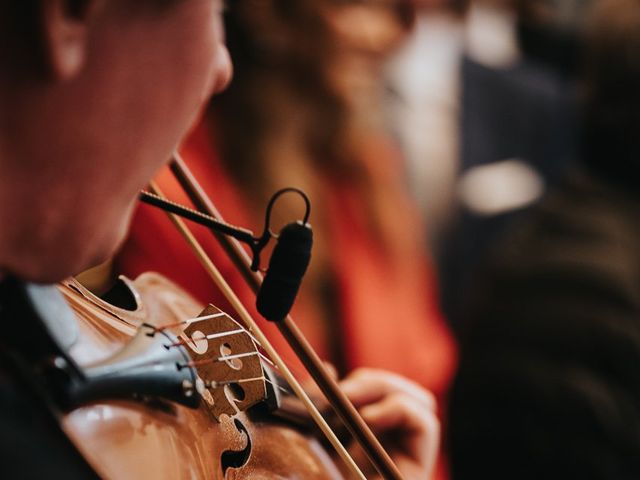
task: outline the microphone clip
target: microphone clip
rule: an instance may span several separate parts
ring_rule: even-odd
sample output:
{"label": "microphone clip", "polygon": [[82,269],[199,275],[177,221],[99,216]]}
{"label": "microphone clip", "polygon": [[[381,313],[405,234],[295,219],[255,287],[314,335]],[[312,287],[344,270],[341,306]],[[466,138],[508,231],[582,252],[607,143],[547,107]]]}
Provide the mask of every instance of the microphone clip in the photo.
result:
{"label": "microphone clip", "polygon": [[274,233],[271,227],[271,218],[274,205],[281,196],[287,193],[294,193],[299,195],[305,203],[305,213],[302,221],[295,222],[309,228],[308,222],[311,211],[310,201],[305,192],[300,189],[292,187],[288,187],[278,190],[271,198],[266,209],[264,227],[260,236],[256,236],[251,230],[236,226],[219,220],[207,214],[174,202],[156,194],[145,190],[140,191],[139,199],[143,202],[206,227],[214,231],[231,237],[247,245],[251,251],[251,270],[255,272],[260,271],[261,259],[261,254],[272,238],[279,239],[279,234]]}

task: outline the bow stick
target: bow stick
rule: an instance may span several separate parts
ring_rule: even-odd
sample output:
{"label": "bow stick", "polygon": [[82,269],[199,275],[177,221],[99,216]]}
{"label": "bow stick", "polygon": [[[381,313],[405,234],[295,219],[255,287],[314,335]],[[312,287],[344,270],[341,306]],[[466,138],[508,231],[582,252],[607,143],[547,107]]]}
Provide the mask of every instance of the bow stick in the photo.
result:
{"label": "bow stick", "polygon": [[[378,440],[324,366],[322,361],[306,339],[291,317],[287,315],[282,321],[276,322],[281,333],[299,358],[334,410],[352,435],[361,446],[375,468],[385,480],[403,480],[402,475]],[[225,221],[211,200],[206,194],[180,156],[176,153],[170,163],[171,171],[197,210],[221,222]],[[246,252],[237,241],[210,229],[241,273],[248,285],[257,293],[260,289],[263,278],[262,273],[250,270],[251,261]],[[321,423],[330,431],[328,426],[313,404],[302,397],[308,398],[294,378],[292,386],[297,395],[299,389],[303,395],[298,395],[327,437],[351,469],[355,464],[335,435],[327,433]],[[247,324],[257,326],[242,304],[238,311],[243,310],[250,319]],[[356,465],[358,477],[363,475]],[[208,257],[204,262],[213,265]],[[338,443],[339,447],[334,443],[331,437]],[[230,292],[240,304],[234,293]],[[291,380],[285,375],[287,382]],[[283,373],[288,371],[285,366]],[[229,299],[232,304],[237,303]],[[318,419],[313,411],[317,412]],[[350,457],[345,459],[344,454]]]}

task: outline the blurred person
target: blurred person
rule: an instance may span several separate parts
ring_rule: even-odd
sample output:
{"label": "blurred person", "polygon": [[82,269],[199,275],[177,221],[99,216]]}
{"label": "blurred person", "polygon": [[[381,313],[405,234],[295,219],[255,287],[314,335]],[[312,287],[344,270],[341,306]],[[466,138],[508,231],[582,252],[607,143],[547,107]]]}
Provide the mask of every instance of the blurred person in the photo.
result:
{"label": "blurred person", "polygon": [[500,240],[526,216],[528,211],[541,201],[545,193],[561,180],[576,158],[576,137],[579,126],[576,117],[575,86],[572,78],[565,76],[525,51],[523,60],[506,68],[496,69],[471,60],[464,60],[464,87],[461,124],[461,162],[452,194],[454,201],[448,224],[442,234],[438,254],[438,268],[442,292],[442,307],[451,325],[457,331],[461,320],[460,301],[483,281],[481,274],[482,268]]}
{"label": "blurred person", "polygon": [[527,210],[541,199],[545,190],[559,180],[574,157],[574,122],[573,87],[570,78],[561,74],[544,59],[521,32],[522,25],[512,3],[507,1],[476,0],[471,2],[421,2],[422,8],[412,40],[389,64],[389,82],[396,99],[389,102],[390,122],[407,161],[413,193],[426,220],[430,249],[437,258],[442,306],[447,319],[455,331],[460,322],[459,306],[477,283],[483,283],[477,274],[493,245]]}
{"label": "blurred person", "polygon": [[[292,185],[302,188],[312,200],[315,243],[312,262],[292,314],[322,357],[334,364],[341,375],[358,366],[387,369],[409,377],[442,397],[455,364],[455,345],[438,311],[434,278],[420,240],[420,223],[405,192],[400,161],[379,120],[375,102],[379,87],[375,77],[386,55],[402,39],[411,21],[411,10],[402,2],[351,2],[318,0],[306,2],[273,1],[268,4],[247,1],[234,3],[228,10],[228,41],[235,60],[235,78],[229,90],[212,104],[205,118],[182,147],[182,155],[230,222],[260,229],[266,203],[275,190]],[[219,299],[220,308],[228,307],[163,214],[141,205],[130,237],[118,260],[118,270],[134,277],[150,268],[168,275],[201,300]],[[254,297],[214,240],[203,231],[199,238],[250,307]],[[290,221],[300,215],[299,200],[285,196],[276,209],[276,218]],[[159,179],[168,196],[186,201],[168,174]],[[274,343],[288,351],[280,335],[273,331]]]}
{"label": "blurred person", "polygon": [[408,187],[423,216],[428,232],[430,246],[434,246],[435,239],[446,224],[451,206],[453,188],[459,164],[458,154],[460,79],[460,64],[465,48],[465,22],[467,7],[465,2],[442,0],[416,0],[416,20],[409,37],[391,57],[384,68],[388,93],[385,104],[387,128],[399,146],[406,164]]}
{"label": "blurred person", "polygon": [[452,393],[449,425],[454,479],[479,478],[485,471],[491,478],[548,479],[634,479],[640,477],[640,261],[640,230],[638,226],[640,163],[640,94],[640,3],[636,0],[597,0],[577,4],[568,20],[558,1],[523,1],[529,28],[557,49],[551,51],[553,59],[581,58],[579,47],[584,46],[586,60],[582,71],[584,129],[581,138],[581,161],[564,181],[555,188],[499,250],[468,314],[468,323],[461,348],[461,362]]}

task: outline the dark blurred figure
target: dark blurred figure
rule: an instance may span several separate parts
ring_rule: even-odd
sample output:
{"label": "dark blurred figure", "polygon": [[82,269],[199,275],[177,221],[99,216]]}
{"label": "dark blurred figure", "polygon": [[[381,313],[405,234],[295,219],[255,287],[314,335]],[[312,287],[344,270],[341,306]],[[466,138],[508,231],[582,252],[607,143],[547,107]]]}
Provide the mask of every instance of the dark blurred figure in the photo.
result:
{"label": "dark blurred figure", "polygon": [[[462,346],[461,364],[452,394],[449,425],[454,479],[636,479],[640,478],[640,225],[637,218],[640,211],[640,91],[640,2],[636,0],[596,0],[586,23],[585,35],[579,34],[564,44],[569,47],[582,37],[587,52],[583,78],[585,131],[581,145],[583,161],[532,213],[529,223],[510,239],[495,261],[472,313]],[[560,4],[533,0],[530,4],[549,8],[535,13],[554,16]]]}
{"label": "dark blurred figure", "polygon": [[[453,194],[456,206],[449,213],[450,217],[435,242],[439,265],[443,310],[455,331],[459,327],[461,302],[482,280],[478,273],[496,243],[531,207],[539,202],[545,192],[561,179],[575,155],[575,110],[573,76],[574,70],[564,57],[574,58],[565,32],[570,22],[542,18],[533,25],[528,10],[516,9],[515,48],[522,50],[520,59],[496,64],[486,57],[494,46],[490,44],[481,49],[482,39],[490,25],[485,25],[484,30],[470,27],[468,53],[461,59],[458,172]],[[499,15],[485,6],[486,14],[477,6],[468,15],[470,24],[487,23],[490,19],[481,22],[483,17]],[[571,19],[581,3],[557,2],[562,5],[567,19]],[[501,8],[508,24],[508,16],[513,14],[512,2],[503,2]]]}
{"label": "dark blurred figure", "polygon": [[416,18],[409,37],[390,57],[384,70],[387,93],[384,104],[384,110],[388,130],[398,144],[404,159],[409,190],[423,217],[430,237],[437,237],[451,210],[453,186],[458,168],[460,63],[465,51],[465,37],[468,20],[466,1],[454,0],[412,0],[416,8]]}

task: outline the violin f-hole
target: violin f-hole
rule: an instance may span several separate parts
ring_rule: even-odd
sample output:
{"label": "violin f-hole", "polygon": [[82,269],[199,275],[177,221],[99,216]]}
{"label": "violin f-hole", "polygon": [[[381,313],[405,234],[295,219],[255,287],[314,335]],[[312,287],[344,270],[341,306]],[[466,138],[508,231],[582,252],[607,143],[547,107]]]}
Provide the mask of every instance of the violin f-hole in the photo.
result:
{"label": "violin f-hole", "polygon": [[244,424],[239,419],[234,419],[234,424],[238,432],[246,438],[246,445],[241,451],[230,451],[232,450],[224,451],[221,455],[221,466],[223,475],[226,475],[227,470],[230,468],[240,468],[247,464],[250,457],[252,448],[252,444],[250,436]]}

